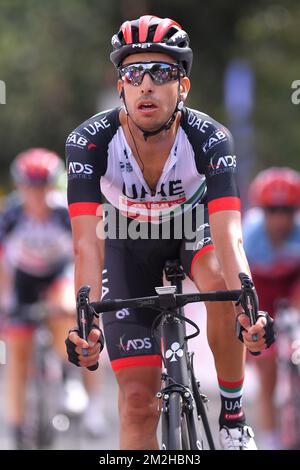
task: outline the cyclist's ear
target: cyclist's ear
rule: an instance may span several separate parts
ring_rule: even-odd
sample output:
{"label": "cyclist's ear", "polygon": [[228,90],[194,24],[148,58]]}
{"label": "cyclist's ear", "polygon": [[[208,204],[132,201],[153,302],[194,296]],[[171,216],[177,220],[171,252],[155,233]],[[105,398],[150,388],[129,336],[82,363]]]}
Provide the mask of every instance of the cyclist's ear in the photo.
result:
{"label": "cyclist's ear", "polygon": [[190,82],[188,77],[182,77],[180,81],[180,100],[184,102],[186,99],[188,95],[190,88]]}
{"label": "cyclist's ear", "polygon": [[120,99],[124,99],[124,90],[123,81],[119,78],[118,77],[117,84],[117,91]]}
{"label": "cyclist's ear", "polygon": [[120,99],[124,99],[124,92],[123,85],[119,94]]}

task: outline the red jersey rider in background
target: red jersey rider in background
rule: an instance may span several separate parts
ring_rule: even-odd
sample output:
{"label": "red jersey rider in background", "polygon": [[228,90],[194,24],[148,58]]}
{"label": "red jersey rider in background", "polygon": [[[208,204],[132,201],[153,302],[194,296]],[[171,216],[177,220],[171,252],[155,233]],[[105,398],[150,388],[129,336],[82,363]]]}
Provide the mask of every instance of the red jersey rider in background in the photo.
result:
{"label": "red jersey rider in background", "polygon": [[[276,311],[276,305],[280,299],[289,299],[290,303],[299,309],[300,253],[300,220],[297,212],[300,205],[300,173],[288,168],[270,168],[258,174],[250,188],[250,199],[255,208],[249,210],[245,217],[244,224],[244,246],[260,301],[260,308],[269,312],[273,316]],[[274,403],[274,394],[276,382],[276,345],[273,345],[267,352],[255,361],[259,375],[260,383],[260,396],[258,401],[260,426],[262,431],[262,444],[264,448],[274,449],[281,448],[277,433],[277,422],[276,409]]]}

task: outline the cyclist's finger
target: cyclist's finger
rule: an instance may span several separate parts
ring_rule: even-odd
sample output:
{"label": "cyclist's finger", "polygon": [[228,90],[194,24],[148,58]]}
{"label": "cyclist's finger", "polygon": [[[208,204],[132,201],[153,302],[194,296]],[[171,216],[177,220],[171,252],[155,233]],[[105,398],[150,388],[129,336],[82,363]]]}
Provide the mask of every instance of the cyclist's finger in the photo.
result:
{"label": "cyclist's finger", "polygon": [[252,343],[250,344],[245,344],[247,349],[251,352],[261,352],[265,350],[266,349],[266,345],[265,343],[257,345],[257,343]]}
{"label": "cyclist's finger", "polygon": [[260,351],[266,348],[265,340],[264,338],[260,338],[258,341],[252,342],[254,341],[250,339],[250,340],[244,337],[244,342],[245,346],[253,352]]}
{"label": "cyclist's finger", "polygon": [[90,346],[91,347],[95,346],[97,343],[100,336],[100,332],[99,330],[94,328],[94,329],[91,330],[88,336],[88,342]]}
{"label": "cyclist's finger", "polygon": [[257,345],[257,343],[252,343],[250,344],[245,344],[246,348],[251,352],[261,352],[265,350],[266,349],[266,345],[265,344]]}
{"label": "cyclist's finger", "polygon": [[91,347],[91,345],[88,350],[88,355],[92,355],[96,353],[100,353],[100,344],[97,342],[95,346]]}
{"label": "cyclist's finger", "polygon": [[[88,350],[88,356],[90,356],[96,353],[100,353],[100,345],[98,342],[94,347],[90,347],[90,346],[87,348],[83,348]],[[76,353],[80,355],[82,355],[83,354],[82,347],[76,347],[75,350]]]}
{"label": "cyclist's finger", "polygon": [[[247,340],[248,341],[253,341],[253,333],[250,333],[250,329],[247,333],[245,330],[242,334],[243,334],[243,338]],[[263,338],[265,334],[264,330],[262,330],[257,333],[255,333],[257,336],[257,341],[258,341]]]}
{"label": "cyclist's finger", "polygon": [[250,326],[250,321],[247,315],[242,313],[238,315],[237,319],[242,326],[245,330],[249,331],[248,330]]}
{"label": "cyclist's finger", "polygon": [[255,324],[256,325],[251,326],[251,327],[248,331],[249,334],[256,334],[261,332],[262,331],[263,331],[263,335],[264,333],[265,335],[264,328],[267,322],[265,317],[260,317]]}
{"label": "cyclist's finger", "polygon": [[99,359],[99,354],[96,353],[96,354],[89,356],[79,356],[78,360],[79,358],[80,365],[85,366],[85,367],[88,366],[95,364]]}
{"label": "cyclist's finger", "polygon": [[69,337],[70,341],[74,343],[77,347],[83,348],[87,348],[89,347],[88,342],[81,338],[80,337],[77,332],[71,332],[69,335]]}

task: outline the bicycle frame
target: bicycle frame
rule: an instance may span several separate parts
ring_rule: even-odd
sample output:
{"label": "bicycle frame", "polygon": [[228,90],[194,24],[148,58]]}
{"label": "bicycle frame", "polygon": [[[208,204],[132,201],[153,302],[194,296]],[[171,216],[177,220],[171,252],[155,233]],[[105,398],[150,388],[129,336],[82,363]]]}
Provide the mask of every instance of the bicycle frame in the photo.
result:
{"label": "bicycle frame", "polygon": [[[208,444],[211,450],[215,449],[214,443],[207,418],[205,407],[203,401],[207,401],[207,398],[199,393],[198,384],[195,378],[191,359],[191,355],[188,350],[184,310],[182,307],[166,314],[163,318],[161,326],[162,334],[162,352],[164,360],[165,371],[162,375],[162,379],[165,384],[165,386],[157,396],[162,399],[162,448],[176,450],[181,444],[180,439],[182,442],[182,447],[193,450],[199,450],[203,448],[202,438],[199,427],[201,417]],[[184,273],[180,265],[175,262],[166,262],[165,271],[167,280],[171,282],[175,293],[175,289],[180,295],[182,292],[182,281],[185,277]],[[178,424],[180,426],[179,434],[173,443],[171,435],[175,431],[171,429],[170,422],[175,421],[170,414],[174,412],[174,407],[179,407],[179,413],[176,409]],[[158,292],[166,289],[166,293],[171,288],[157,288]],[[183,318],[178,318],[176,314],[181,316]],[[196,401],[195,395],[198,395]],[[171,448],[175,445],[175,449]]]}

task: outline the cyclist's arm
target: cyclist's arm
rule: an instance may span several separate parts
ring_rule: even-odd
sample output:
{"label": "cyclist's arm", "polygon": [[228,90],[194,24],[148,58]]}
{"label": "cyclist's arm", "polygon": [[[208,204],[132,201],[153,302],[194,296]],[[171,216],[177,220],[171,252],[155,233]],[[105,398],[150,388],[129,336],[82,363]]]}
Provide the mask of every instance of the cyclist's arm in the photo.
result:
{"label": "cyclist's arm", "polygon": [[[229,210],[215,213],[210,216],[210,222],[212,237],[224,277],[225,282],[228,289],[240,289],[240,283],[238,275],[241,271],[247,273],[251,276],[249,267],[243,246],[240,213],[237,211]],[[265,347],[265,342],[264,338],[265,332],[264,328],[267,322],[265,318],[260,317],[252,327],[250,327],[250,322],[246,315],[239,315],[239,323],[247,330],[243,334],[244,342],[248,349],[253,352],[262,351]],[[236,308],[237,314],[243,313],[243,308],[240,306]],[[258,341],[253,341],[253,335],[258,335]]]}
{"label": "cyclist's arm", "polygon": [[212,237],[215,247],[217,256],[220,262],[227,288],[230,289],[240,289],[240,281],[237,275],[241,272],[244,272],[250,275],[250,270],[243,246],[242,230],[241,225],[241,216],[239,211],[231,210],[216,212],[210,215],[210,224]]}
{"label": "cyclist's arm", "polygon": [[228,289],[240,289],[240,281],[238,276],[241,271],[250,274],[250,272],[243,246],[240,207],[240,196],[236,181],[237,159],[234,153],[234,146],[233,139],[229,131],[221,126],[214,132],[222,136],[218,143],[206,152],[201,160],[202,166],[202,170],[205,174],[207,187],[207,195],[209,216],[212,238],[221,267],[224,274],[225,281]]}
{"label": "cyclist's arm", "polygon": [[[104,241],[97,238],[97,232],[98,224],[102,224],[102,218],[90,215],[83,215],[72,218],[72,229],[75,259],[75,290],[77,294],[80,287],[88,284],[91,288],[90,293],[90,301],[98,301],[100,298],[104,250]],[[69,360],[77,365],[85,367],[93,366],[99,361],[100,347],[99,342],[100,330],[95,327],[90,332],[88,336],[88,343],[79,337],[77,332],[70,332],[66,343]],[[93,320],[93,325],[99,325],[99,321],[95,316]],[[69,356],[76,353],[77,355],[75,361]],[[83,349],[88,349],[88,356],[85,355]]]}
{"label": "cyclist's arm", "polygon": [[84,124],[71,133],[66,142],[66,154],[68,174],[68,200],[69,212],[71,220],[73,242],[75,254],[75,285],[76,295],[81,285],[90,285],[91,288],[90,297],[92,301],[99,301],[101,294],[101,283],[103,263],[103,241],[98,238],[100,230],[99,224],[102,224],[101,204],[101,196],[100,181],[106,169],[107,154],[101,148],[105,146],[99,144],[99,151],[96,144],[89,141],[82,128]]}
{"label": "cyclist's arm", "polygon": [[[239,192],[236,181],[236,164],[237,164],[232,137],[228,129],[222,128],[222,133],[226,135],[222,140],[204,155],[201,165],[206,177],[208,206],[210,225],[212,238],[221,267],[226,285],[228,289],[240,289],[239,273],[244,272],[250,275],[250,271],[246,256],[244,251],[241,225],[240,204]],[[252,352],[264,350],[264,327],[266,324],[266,318],[259,317],[255,325],[250,328],[249,319],[244,315],[239,315],[239,321],[247,331],[243,333],[244,343]],[[252,335],[258,334],[258,342],[254,342]],[[241,305],[237,309],[238,314],[242,312]]]}
{"label": "cyclist's arm", "polygon": [[[100,145],[99,150],[96,144],[89,141],[82,128],[84,124],[79,128],[71,133],[67,140],[66,147],[66,154],[68,173],[68,204],[72,227],[72,232],[75,256],[75,285],[76,295],[81,285],[91,285],[90,301],[99,300],[101,296],[101,285],[103,261],[103,241],[97,237],[98,224],[103,220],[98,216],[101,198],[100,183],[101,176],[105,174],[107,156]],[[70,332],[66,343],[69,360],[77,365],[89,367],[97,363],[100,351],[98,340],[101,332],[94,327],[88,337],[88,344],[75,332]],[[89,348],[89,355],[85,356],[83,349]],[[96,317],[93,323],[97,323]]]}
{"label": "cyclist's arm", "polygon": [[103,224],[102,218],[100,217],[89,215],[83,215],[72,219],[72,229],[74,249],[75,259],[75,288],[76,294],[82,285],[87,284],[91,286],[90,297],[90,301],[99,301],[101,294],[101,286],[104,252],[104,240],[98,238],[97,233],[99,234],[99,225]]}

